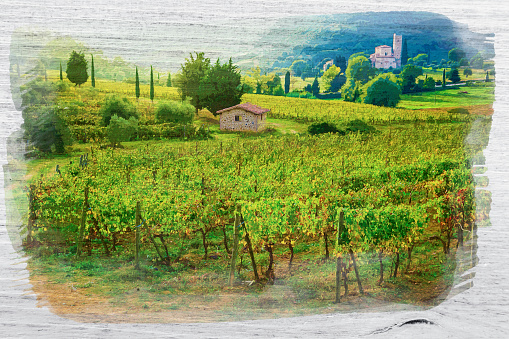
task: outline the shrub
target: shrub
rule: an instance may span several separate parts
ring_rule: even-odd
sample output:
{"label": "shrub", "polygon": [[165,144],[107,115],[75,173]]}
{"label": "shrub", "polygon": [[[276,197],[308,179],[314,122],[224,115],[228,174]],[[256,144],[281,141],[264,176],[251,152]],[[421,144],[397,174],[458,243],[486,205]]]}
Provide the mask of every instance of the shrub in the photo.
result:
{"label": "shrub", "polygon": [[194,117],[195,107],[188,102],[180,103],[176,101],[162,101],[158,106],[155,112],[156,121],[159,123],[182,123],[186,124],[191,123]]}
{"label": "shrub", "polygon": [[121,142],[129,141],[133,135],[134,136],[138,129],[138,121],[135,117],[131,117],[127,120],[116,115],[113,115],[107,128],[106,133],[108,138],[113,144],[117,144]]}
{"label": "shrub", "polygon": [[57,113],[57,111],[54,106],[41,106],[32,112],[27,114],[24,125],[26,136],[39,151],[46,153],[54,152],[59,153],[64,153],[65,149],[64,146],[72,143],[68,127],[63,120]]}
{"label": "shrub", "polygon": [[323,122],[321,123],[314,123],[309,126],[308,127],[308,133],[312,135],[314,135],[326,133],[339,133],[344,135],[345,133],[344,132],[337,129],[334,125],[330,123]]}
{"label": "shrub", "polygon": [[468,109],[460,107],[458,108],[454,108],[447,111],[449,113],[456,113],[465,114],[469,114],[469,113]]}
{"label": "shrub", "polygon": [[348,122],[346,130],[347,132],[356,133],[358,132],[363,134],[372,133],[376,131],[376,129],[372,126],[370,126],[363,121],[358,119]]}
{"label": "shrub", "polygon": [[364,103],[369,104],[380,106],[391,107],[395,107],[400,100],[400,90],[398,85],[389,79],[383,77],[379,77],[371,81],[367,84],[366,95],[364,99]]}
{"label": "shrub", "polygon": [[138,120],[138,115],[135,107],[128,99],[124,97],[120,97],[116,95],[111,95],[106,98],[99,112],[102,117],[102,121],[104,126],[108,126],[112,117],[112,116],[116,115],[120,118],[127,120],[132,117]]}
{"label": "shrub", "polygon": [[69,85],[66,82],[62,81],[58,81],[56,84],[56,90],[60,92],[64,92],[68,90],[69,89]]}

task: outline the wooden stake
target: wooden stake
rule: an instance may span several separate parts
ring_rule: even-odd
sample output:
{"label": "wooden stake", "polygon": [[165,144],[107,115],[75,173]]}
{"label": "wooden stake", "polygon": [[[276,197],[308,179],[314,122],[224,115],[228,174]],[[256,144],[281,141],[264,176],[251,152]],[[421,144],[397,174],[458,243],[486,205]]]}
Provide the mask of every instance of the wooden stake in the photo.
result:
{"label": "wooden stake", "polygon": [[138,201],[136,205],[136,212],[135,221],[136,225],[135,232],[135,268],[139,270],[139,260],[140,244],[140,240],[141,214],[140,216],[141,205],[139,201]]}
{"label": "wooden stake", "polygon": [[85,188],[84,194],[85,192],[85,198],[83,206],[81,223],[80,226],[78,240],[76,255],[77,258],[81,254],[84,231],[86,223],[86,218],[88,210],[88,202],[89,188],[87,185]]}
{"label": "wooden stake", "polygon": [[235,276],[235,270],[236,262],[238,254],[238,242],[239,238],[240,218],[240,205],[237,205],[236,210],[234,226],[234,231],[233,248],[230,268],[229,285],[233,287]]}
{"label": "wooden stake", "polygon": [[[336,271],[336,290],[335,303],[340,303],[340,295],[341,277],[342,263],[342,259],[341,255],[337,254]],[[341,236],[344,230],[344,213],[342,210],[340,213],[340,218],[338,226],[337,239],[337,245],[336,250],[338,250],[338,248],[342,241],[341,240]]]}

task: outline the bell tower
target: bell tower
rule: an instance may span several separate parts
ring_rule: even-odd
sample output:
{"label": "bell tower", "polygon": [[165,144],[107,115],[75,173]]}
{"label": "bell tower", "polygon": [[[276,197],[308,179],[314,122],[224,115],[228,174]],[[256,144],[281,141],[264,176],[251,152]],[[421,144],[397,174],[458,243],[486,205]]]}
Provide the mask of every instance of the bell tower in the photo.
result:
{"label": "bell tower", "polygon": [[393,53],[394,57],[396,60],[397,67],[401,67],[401,63],[402,43],[402,35],[396,35],[394,32],[393,39]]}

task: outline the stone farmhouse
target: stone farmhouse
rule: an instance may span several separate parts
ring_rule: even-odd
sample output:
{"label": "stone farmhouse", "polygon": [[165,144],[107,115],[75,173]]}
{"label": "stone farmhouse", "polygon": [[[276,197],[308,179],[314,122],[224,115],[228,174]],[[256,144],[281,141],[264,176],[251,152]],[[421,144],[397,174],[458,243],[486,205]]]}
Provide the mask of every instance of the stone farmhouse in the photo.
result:
{"label": "stone farmhouse", "polygon": [[372,63],[372,67],[379,68],[387,69],[392,68],[400,68],[401,66],[402,37],[402,35],[393,34],[393,47],[387,45],[383,45],[375,47],[375,53],[370,55],[370,59]]}
{"label": "stone farmhouse", "polygon": [[243,131],[255,131],[255,132],[263,130],[265,126],[267,114],[271,109],[266,109],[250,103],[244,103],[217,111],[220,116],[220,130]]}

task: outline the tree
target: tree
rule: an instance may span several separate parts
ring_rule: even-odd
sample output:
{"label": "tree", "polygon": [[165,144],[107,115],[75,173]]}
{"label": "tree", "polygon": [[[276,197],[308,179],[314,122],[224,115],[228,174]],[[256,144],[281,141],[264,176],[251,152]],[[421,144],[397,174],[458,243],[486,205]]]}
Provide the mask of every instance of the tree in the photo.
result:
{"label": "tree", "polygon": [[184,65],[181,65],[181,70],[177,77],[174,81],[182,100],[187,98],[191,98],[191,104],[198,110],[204,107],[200,100],[198,93],[200,85],[200,82],[207,72],[210,67],[210,59],[206,58],[205,57],[203,52],[197,53],[195,51],[195,57],[190,53],[190,58],[186,58]]}
{"label": "tree", "polygon": [[191,123],[194,117],[195,108],[190,104],[186,102],[181,103],[176,101],[163,101],[158,104],[155,113],[156,121],[159,123],[174,123],[187,124]]}
{"label": "tree", "polygon": [[136,99],[139,100],[140,94],[140,87],[139,80],[138,67],[136,67],[135,80],[135,91]]}
{"label": "tree", "polygon": [[361,82],[356,81],[352,78],[347,78],[345,83],[341,89],[341,96],[343,97],[344,101],[353,102],[357,101],[361,94],[360,83]]}
{"label": "tree", "polygon": [[307,62],[303,60],[295,60],[290,67],[290,69],[294,74],[295,76],[300,77],[302,74],[309,66]]}
{"label": "tree", "polygon": [[116,115],[113,115],[107,128],[106,129],[106,135],[113,145],[117,145],[121,142],[128,141],[135,135],[138,130],[138,121],[135,117],[131,117],[127,120]]}
{"label": "tree", "polygon": [[403,66],[407,64],[407,61],[409,57],[408,54],[407,40],[405,39],[403,39],[403,43],[401,57],[401,65]]}
{"label": "tree", "polygon": [[469,63],[468,59],[464,58],[462,58],[459,62],[459,66],[469,66]]}
{"label": "tree", "polygon": [[168,73],[168,75],[166,85],[168,87],[172,87],[171,73]]}
{"label": "tree", "polygon": [[434,90],[436,85],[435,80],[431,77],[427,77],[429,78],[426,78],[423,84],[423,89],[430,90]]}
{"label": "tree", "polygon": [[454,48],[449,51],[448,56],[449,60],[453,61],[454,62],[460,62],[461,59],[466,57],[464,56],[466,55],[464,51],[458,48]]}
{"label": "tree", "polygon": [[153,103],[154,97],[154,86],[153,69],[151,65],[150,76],[150,99]]}
{"label": "tree", "polygon": [[478,69],[482,69],[484,64],[484,60],[481,54],[482,53],[477,53],[470,61],[470,66],[473,68]]}
{"label": "tree", "polygon": [[267,94],[272,95],[274,95],[274,92],[278,86],[281,86],[281,80],[279,76],[275,75],[270,79],[266,83],[268,89]]}
{"label": "tree", "polygon": [[60,81],[63,81],[63,78],[62,65],[60,61],[60,71],[59,75],[60,77]]}
{"label": "tree", "polygon": [[91,55],[91,86],[95,88],[95,77],[94,60],[93,55]]}
{"label": "tree", "polygon": [[487,70],[486,73],[485,82],[489,82],[490,80],[489,76],[489,72]]}
{"label": "tree", "polygon": [[110,122],[112,116],[116,115],[120,118],[127,120],[132,117],[138,119],[138,115],[135,106],[126,98],[115,95],[107,96],[102,104],[99,112],[102,117],[102,122],[104,126],[108,126]]}
{"label": "tree", "polygon": [[442,80],[442,87],[445,88],[446,86],[446,72],[444,67],[443,71]]}
{"label": "tree", "polygon": [[450,79],[453,84],[460,82],[461,80],[458,69],[453,69],[449,74],[449,81]]}
{"label": "tree", "polygon": [[285,94],[288,94],[290,90],[290,80],[291,74],[290,76],[290,71],[287,71],[285,75],[285,86],[284,90]]}
{"label": "tree", "polygon": [[336,56],[334,63],[340,70],[346,70],[347,66],[347,61],[345,57],[343,56]]}
{"label": "tree", "polygon": [[375,74],[375,70],[372,66],[371,61],[364,56],[360,55],[349,59],[348,66],[345,72],[346,77],[351,78],[355,81],[359,81],[363,84],[367,83]]}
{"label": "tree", "polygon": [[333,80],[331,83],[329,90],[331,92],[338,92],[341,88],[346,82],[347,77],[343,74],[338,74]]}
{"label": "tree", "polygon": [[429,55],[425,54],[421,53],[414,57],[408,59],[408,63],[414,64],[415,65],[422,66],[427,62],[428,56]]}
{"label": "tree", "polygon": [[316,76],[313,82],[312,87],[311,86],[313,96],[315,96],[316,97],[319,93],[320,89],[319,84],[317,77]]}
{"label": "tree", "polygon": [[199,87],[197,95],[198,101],[202,107],[206,108],[215,115],[218,110],[240,104],[242,95],[246,92],[241,84],[241,75],[237,66],[233,65],[231,58],[230,58],[228,63],[220,64],[219,58],[217,61],[206,73],[199,83]]}
{"label": "tree", "polygon": [[407,64],[401,73],[402,83],[402,92],[405,93],[409,93],[416,90],[416,78],[423,74],[422,68],[411,64]]}
{"label": "tree", "polygon": [[87,81],[88,77],[87,68],[87,62],[85,59],[84,53],[78,53],[73,50],[69,59],[67,63],[67,70],[66,68],[67,78],[74,84],[79,86]]}
{"label": "tree", "polygon": [[473,72],[472,73],[472,69],[468,68],[465,68],[463,72],[463,75],[467,78],[469,77],[467,76],[472,76]]}
{"label": "tree", "polygon": [[331,88],[332,84],[332,83],[336,77],[340,74],[340,68],[339,68],[334,65],[333,65],[321,76],[322,80],[323,88],[324,92],[329,92]]}
{"label": "tree", "polygon": [[70,133],[67,126],[62,118],[58,114],[55,106],[38,106],[36,115],[30,119],[30,123],[24,125],[28,140],[40,151],[46,153],[54,152],[59,153],[65,153],[65,145],[71,143]]}
{"label": "tree", "polygon": [[366,95],[364,98],[364,103],[369,104],[380,106],[389,107],[395,107],[400,100],[400,95],[401,91],[398,85],[387,77],[380,75],[370,81],[366,84]]}

